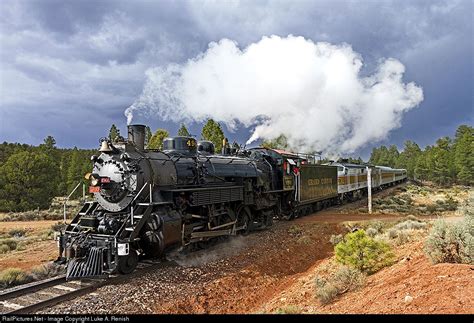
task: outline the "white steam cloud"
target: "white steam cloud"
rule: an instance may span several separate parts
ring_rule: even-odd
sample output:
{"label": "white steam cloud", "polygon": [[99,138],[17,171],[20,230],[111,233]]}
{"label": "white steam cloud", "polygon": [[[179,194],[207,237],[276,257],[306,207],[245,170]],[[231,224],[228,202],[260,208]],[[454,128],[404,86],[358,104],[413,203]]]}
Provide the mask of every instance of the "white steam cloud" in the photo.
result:
{"label": "white steam cloud", "polygon": [[146,72],[147,80],[141,95],[135,103],[125,111],[130,123],[134,110],[155,115],[165,120],[201,122],[210,117],[225,124],[233,130],[239,123],[254,129],[248,143],[261,139],[273,139],[284,133],[293,149],[301,151],[322,151],[333,154],[350,153],[367,143],[384,139],[392,129],[399,127],[403,113],[417,106],[423,99],[423,90],[412,82],[405,84],[402,80],[405,68],[398,60],[390,58],[380,62],[375,73],[366,77],[359,75],[363,64],[361,56],[347,44],[335,45],[321,42],[315,43],[306,38],[291,36],[283,38],[276,36],[266,37],[242,50],[233,41],[226,39],[211,43],[207,51],[181,65],[175,64],[150,69]]}

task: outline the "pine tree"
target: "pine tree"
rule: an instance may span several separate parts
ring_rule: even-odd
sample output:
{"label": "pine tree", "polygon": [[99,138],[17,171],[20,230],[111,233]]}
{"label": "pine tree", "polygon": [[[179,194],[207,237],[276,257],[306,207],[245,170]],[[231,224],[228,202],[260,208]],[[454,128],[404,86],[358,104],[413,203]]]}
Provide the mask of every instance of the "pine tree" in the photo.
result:
{"label": "pine tree", "polygon": [[456,174],[457,179],[461,184],[472,185],[474,184],[474,128],[465,125],[461,125],[456,132],[455,139],[453,147],[454,153],[454,163]]}
{"label": "pine tree", "polygon": [[181,126],[178,131],[178,136],[190,136],[190,134],[187,129],[185,125],[183,124],[181,124]]}
{"label": "pine tree", "polygon": [[375,146],[372,150],[371,155],[369,161],[370,164],[376,165],[380,165],[380,161],[379,163],[380,157],[380,149],[376,147]]}
{"label": "pine tree", "polygon": [[430,146],[428,146],[423,153],[422,151],[417,158],[415,165],[414,174],[414,178],[421,181],[425,181],[429,179],[429,170],[428,159],[427,157],[429,153]]}
{"label": "pine tree", "polygon": [[265,148],[274,149],[281,149],[283,150],[288,148],[289,146],[287,138],[284,134],[282,134],[279,136],[271,140],[266,140],[262,142],[261,146]]}
{"label": "pine tree", "polygon": [[120,130],[114,125],[116,124],[112,124],[112,125],[109,132],[109,136],[108,136],[111,141],[116,141],[117,139],[120,135]]}
{"label": "pine tree", "polygon": [[41,148],[47,151],[50,151],[56,148],[55,145],[56,145],[56,141],[53,137],[49,135],[44,139],[43,144],[40,144],[40,148]]}
{"label": "pine tree", "polygon": [[214,143],[216,152],[220,152],[222,149],[223,141],[225,137],[222,128],[220,124],[216,122],[212,119],[208,119],[207,123],[206,123],[202,129],[201,134],[201,138],[204,140],[208,140]]}
{"label": "pine tree", "polygon": [[41,152],[23,151],[11,155],[5,163],[0,168],[0,211],[24,211],[38,208],[45,209],[49,207],[55,192],[57,183],[54,179],[59,172],[57,164],[52,158],[45,153]]}
{"label": "pine tree", "polygon": [[430,179],[436,183],[440,185],[447,185],[451,184],[454,180],[455,173],[454,166],[454,159],[451,152],[451,139],[448,137],[444,137],[437,140],[436,145],[430,152],[429,157],[430,171],[431,169]]}
{"label": "pine tree", "polygon": [[397,147],[395,146],[397,145],[391,145],[388,150],[388,154],[387,156],[388,162],[388,166],[394,168],[397,162],[399,156],[399,152]]}
{"label": "pine tree", "polygon": [[404,150],[400,153],[395,166],[397,168],[403,168],[407,169],[407,176],[410,178],[414,178],[414,174],[417,160],[420,154],[421,154],[421,150],[418,145],[414,142],[407,140],[405,144]]}
{"label": "pine tree", "polygon": [[158,129],[155,133],[151,138],[148,144],[148,148],[151,149],[162,149],[163,141],[166,137],[169,137],[169,133],[167,130],[163,129]]}

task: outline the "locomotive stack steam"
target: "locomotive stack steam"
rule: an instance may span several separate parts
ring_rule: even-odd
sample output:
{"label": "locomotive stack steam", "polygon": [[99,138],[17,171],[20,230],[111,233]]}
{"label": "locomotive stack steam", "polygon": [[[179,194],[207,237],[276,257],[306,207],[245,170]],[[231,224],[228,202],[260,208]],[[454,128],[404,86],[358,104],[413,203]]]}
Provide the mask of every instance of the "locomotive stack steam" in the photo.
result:
{"label": "locomotive stack steam", "polygon": [[115,142],[105,138],[101,141],[100,154],[91,157],[93,164],[92,173],[87,175],[90,181],[89,192],[94,194],[94,201],[86,202],[59,238],[60,260],[67,263],[67,279],[106,275],[115,273],[128,274],[134,270],[140,258],[164,257],[167,251],[174,248],[191,248],[202,242],[265,228],[272,225],[274,219],[290,219],[316,211],[324,207],[360,197],[367,189],[367,169],[372,168],[372,188],[377,189],[406,180],[406,171],[369,165],[357,165],[334,163],[327,165],[317,164],[314,156],[263,148],[256,148],[240,151],[225,150],[221,155],[215,154],[213,143],[206,141],[197,141],[193,138],[180,136],[164,139],[163,150],[145,149],[145,125],[128,125],[128,140],[120,138]]}

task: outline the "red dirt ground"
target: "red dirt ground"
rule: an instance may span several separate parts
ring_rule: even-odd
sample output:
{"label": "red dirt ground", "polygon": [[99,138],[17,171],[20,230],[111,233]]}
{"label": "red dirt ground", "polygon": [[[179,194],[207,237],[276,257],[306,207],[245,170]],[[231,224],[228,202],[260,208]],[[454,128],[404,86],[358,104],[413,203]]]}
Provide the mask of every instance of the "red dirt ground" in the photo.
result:
{"label": "red dirt ground", "polygon": [[[314,266],[289,288],[266,304],[255,311],[274,312],[279,309],[291,306],[304,313],[427,313],[431,314],[440,313],[447,314],[474,313],[474,266],[462,264],[431,264],[422,251],[422,240],[414,244],[409,244],[396,251],[402,260],[392,266],[384,269],[369,277],[364,287],[357,291],[350,292],[343,295],[333,303],[325,306],[321,305],[315,297],[315,288],[314,283],[315,271],[319,264]],[[413,297],[411,301],[404,299],[408,296]]]}
{"label": "red dirt ground", "polygon": [[[45,241],[38,241],[32,242],[26,245],[26,249],[21,251],[12,251],[5,254],[0,254],[0,271],[11,267],[29,270],[48,261],[55,260],[58,254],[56,242],[53,240],[47,240]],[[26,230],[26,236],[28,237],[40,234],[59,221],[53,221],[45,220],[43,221],[22,221],[0,222],[0,234],[4,234],[13,229],[22,229]]]}

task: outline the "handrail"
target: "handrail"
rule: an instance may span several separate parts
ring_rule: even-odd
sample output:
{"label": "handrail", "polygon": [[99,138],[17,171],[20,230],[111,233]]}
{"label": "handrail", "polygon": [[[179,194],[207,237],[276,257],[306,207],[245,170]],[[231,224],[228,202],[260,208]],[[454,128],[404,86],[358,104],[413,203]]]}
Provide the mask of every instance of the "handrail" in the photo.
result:
{"label": "handrail", "polygon": [[[76,186],[66,198],[63,205],[64,225],[66,222],[66,212],[67,202],[69,199],[75,192],[82,182],[80,181]],[[83,191],[83,196],[84,194],[84,189]]]}
{"label": "handrail", "polygon": [[[141,193],[148,184],[148,182],[146,182],[141,188],[136,196],[132,199],[131,204],[131,216],[130,220],[132,225],[134,224],[134,208],[133,204],[138,197],[139,197]],[[127,221],[123,222],[126,223]],[[150,193],[151,195],[151,192]]]}
{"label": "handrail", "polygon": [[138,193],[131,202],[133,203],[139,196],[148,183],[149,182],[146,182],[139,191]]}

